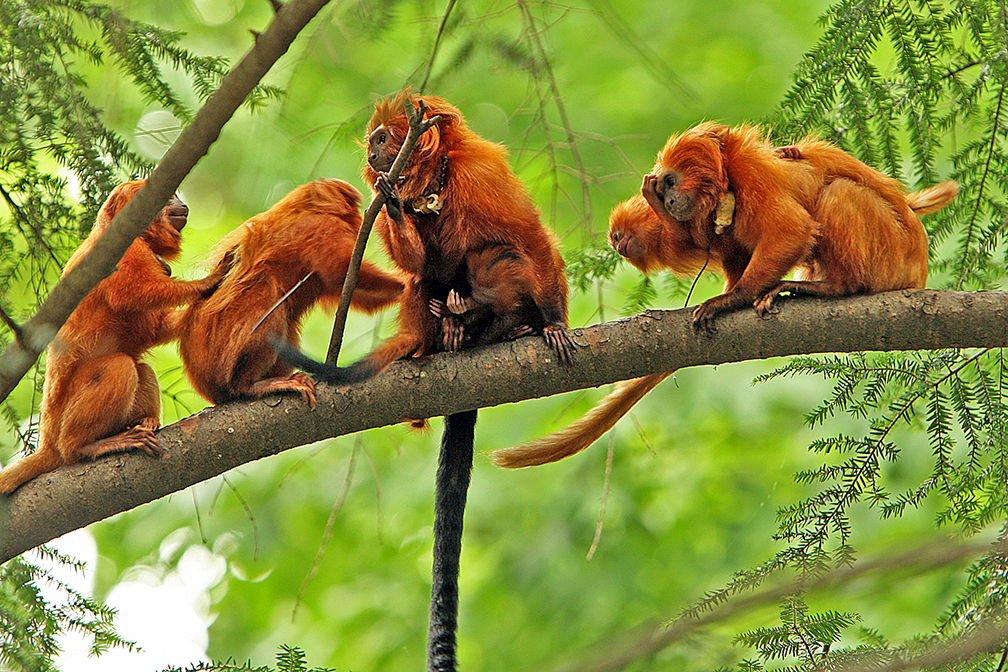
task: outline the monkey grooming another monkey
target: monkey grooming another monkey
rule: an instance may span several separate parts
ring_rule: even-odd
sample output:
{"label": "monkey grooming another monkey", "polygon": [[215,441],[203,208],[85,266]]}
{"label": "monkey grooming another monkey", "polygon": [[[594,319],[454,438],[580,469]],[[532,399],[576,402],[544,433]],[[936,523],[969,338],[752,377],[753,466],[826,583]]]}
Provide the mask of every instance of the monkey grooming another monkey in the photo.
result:
{"label": "monkey grooming another monkey", "polygon": [[[919,217],[947,206],[959,190],[951,180],[908,195],[900,184],[825,141],[810,138],[775,150],[758,127],[705,123],[669,139],[658,155],[654,171],[644,177],[641,194],[617,205],[611,213],[609,236],[613,248],[644,273],[663,267],[681,275],[696,273],[708,261],[726,277],[724,292],[695,308],[692,321],[696,332],[712,333],[716,316],[751,304],[761,316],[774,311],[773,302],[780,293],[834,296],[865,294],[925,286],[929,243]],[[495,451],[490,458],[499,466],[520,467],[556,461],[586,448],[615,424],[639,399],[668,375],[670,371],[622,382],[584,417],[564,429],[526,445]],[[717,207],[727,193],[735,195],[733,222],[719,231],[714,219]],[[796,270],[796,280],[783,280],[791,270]]]}

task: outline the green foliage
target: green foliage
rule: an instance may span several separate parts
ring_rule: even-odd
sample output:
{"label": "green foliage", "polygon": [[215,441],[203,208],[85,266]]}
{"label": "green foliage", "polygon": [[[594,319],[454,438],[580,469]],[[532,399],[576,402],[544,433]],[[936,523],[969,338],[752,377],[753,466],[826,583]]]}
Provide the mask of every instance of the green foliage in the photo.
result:
{"label": "green foliage", "polygon": [[[0,661],[6,670],[32,672],[55,670],[52,659],[59,648],[56,637],[62,632],[79,632],[89,637],[91,655],[98,655],[116,645],[133,649],[133,644],[122,640],[112,629],[112,618],[115,612],[99,602],[85,596],[21,556],[0,566]],[[37,549],[41,557],[49,561],[71,567],[77,571],[83,571],[83,566],[43,546]],[[41,592],[43,586],[55,589],[60,596],[60,602],[55,604],[47,601]]]}
{"label": "green foliage", "polygon": [[331,668],[309,668],[306,662],[306,657],[303,651],[297,647],[293,647],[283,644],[276,655],[276,667],[262,666],[253,667],[250,661],[240,665],[232,661],[221,662],[203,663],[185,668],[169,668],[163,672],[331,672]]}
{"label": "green foliage", "polygon": [[[148,173],[153,164],[130,147],[128,140],[111,127],[95,100],[87,73],[111,67],[121,71],[146,103],[162,107],[181,120],[188,120],[192,112],[168,80],[173,71],[184,74],[191,81],[195,99],[206,99],[229,69],[224,58],[195,56],[179,45],[182,34],[132,20],[110,6],[85,0],[0,0],[0,79],[0,285],[6,289],[0,297],[0,308],[17,322],[32,314],[60,274],[64,263],[91,226],[107,193],[120,181]],[[38,402],[38,383],[28,413],[4,404],[4,421],[27,447],[27,434],[21,424]],[[275,86],[259,86],[246,102],[253,110],[281,93]],[[10,333],[0,331],[0,343],[9,343]]]}
{"label": "green foliage", "polygon": [[[312,25],[294,67],[280,68],[289,97],[218,144],[195,181],[195,212],[221,212],[217,228],[202,234],[193,256],[297,182],[322,174],[352,178],[359,173],[358,139],[372,98],[408,84],[457,101],[477,131],[510,146],[516,168],[563,239],[575,306],[610,294],[631,313],[674,295],[675,308],[691,290],[690,280],[644,278],[622,268],[601,234],[609,206],[635,193],[664,137],[701,119],[750,120],[784,97],[770,124],[783,141],[817,132],[910,185],[954,177],[963,187],[955,205],[925,220],[932,240],[932,287],[995,288],[1004,278],[1005,242],[1005,11],[995,3],[839,2],[825,14],[821,41],[800,61],[790,93],[782,79],[808,41],[805,3],[680,3],[673,21],[655,21],[669,12],[669,4],[590,1],[583,8],[528,1],[507,5],[392,1],[336,5]],[[590,457],[543,472],[478,473],[468,517],[464,567],[462,656],[473,669],[548,669],[560,657],[708,591],[685,615],[698,616],[793,570],[808,581],[856,561],[864,539],[918,513],[964,536],[986,530],[1006,516],[1005,369],[1000,350],[800,358],[759,379],[767,385],[739,393],[733,377],[683,371],[635,408],[637,426],[614,438],[610,504],[593,561],[581,560],[595,533],[601,462]],[[106,566],[105,587],[181,522],[196,520],[205,535],[242,529],[244,546],[215,594],[210,656],[272,652],[280,636],[345,669],[347,659],[371,669],[398,669],[421,660],[429,566],[429,507],[433,440],[389,428],[362,437],[371,475],[347,477],[341,441],[244,468],[226,488],[214,483],[179,496],[95,527]],[[17,317],[31,313],[113,181],[150,169],[102,112],[96,72],[121,72],[130,93],[185,120],[223,73],[223,61],[183,51],[183,31],[156,28],[94,3],[0,0],[0,53],[18,68],[0,68],[0,185],[9,212],[0,225],[0,281],[31,288],[25,301],[4,294],[4,306]],[[638,663],[637,669],[823,669],[844,664],[881,665],[941,647],[998,619],[1004,600],[1005,557],[993,552],[943,587],[882,614],[846,606],[843,591],[818,600],[799,591],[779,601],[780,611],[725,625],[708,638]],[[590,404],[581,398],[506,409],[481,410],[481,442],[500,448],[555,427],[569,402],[572,415]],[[196,24],[190,3],[150,1],[130,10],[200,31],[223,53],[248,45],[247,27],[270,9],[265,3],[231,3],[239,17],[219,29]],[[294,619],[288,602],[309,571],[327,518],[333,522],[331,546]],[[821,387],[815,376],[834,388],[805,418],[817,435],[807,456],[790,420]],[[935,600],[948,609],[902,642],[887,631]],[[306,670],[304,653],[283,647],[273,670]],[[26,21],[44,25],[45,44],[35,44],[14,29]],[[27,412],[5,403],[5,419],[21,437]],[[347,506],[332,516],[334,482],[345,479]],[[201,670],[271,670],[230,662],[196,666]],[[797,375],[799,394],[763,391]],[[81,184],[83,208],[70,203],[68,181]],[[181,73],[192,85],[191,96],[168,87]],[[778,471],[805,458],[792,484]],[[976,669],[996,670],[998,657],[983,653]],[[255,107],[278,95],[268,86],[249,102]],[[306,344],[328,336],[309,323]],[[638,433],[654,439],[652,451],[639,450]],[[766,550],[778,507],[776,544]],[[912,458],[930,452],[923,470]],[[370,323],[358,346],[372,341]]]}

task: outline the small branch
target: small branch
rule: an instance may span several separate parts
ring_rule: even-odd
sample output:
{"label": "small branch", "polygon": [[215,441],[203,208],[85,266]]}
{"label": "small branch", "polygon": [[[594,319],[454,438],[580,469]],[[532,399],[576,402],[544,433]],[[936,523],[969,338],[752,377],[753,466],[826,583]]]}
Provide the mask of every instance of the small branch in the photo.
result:
{"label": "small branch", "polygon": [[[385,195],[378,190],[364,215],[349,263],[339,304],[336,313],[326,361],[335,365],[340,350],[350,304],[357,281],[367,241],[374,222],[385,202]],[[421,135],[441,120],[438,115],[424,121],[426,106],[422,101],[416,109],[407,100],[406,113],[409,123],[409,129],[402,147],[386,176],[391,184],[396,184]]]}
{"label": "small branch", "polygon": [[16,342],[23,344],[23,340],[24,336],[22,327],[0,306],[0,318],[12,332],[14,335]]}
{"label": "small branch", "polygon": [[432,417],[593,387],[661,371],[799,354],[866,351],[892,351],[973,347],[1008,348],[1008,292],[960,292],[912,290],[834,300],[798,299],[782,302],[780,313],[764,320],[748,309],[721,317],[713,337],[694,335],[689,310],[649,311],[632,318],[571,330],[576,347],[573,365],[560,367],[542,337],[532,336],[483,348],[396,362],[366,383],[336,388],[320,383],[316,387],[318,406],[313,412],[296,397],[222,404],[159,430],[157,439],[169,455],[157,461],[144,454],[125,454],[65,467],[32,480],[9,497],[0,497],[0,562],[65,533],[219,475],[235,467],[309,443],[415,418]]}
{"label": "small branch", "polygon": [[39,310],[24,326],[24,338],[8,346],[0,356],[0,400],[5,399],[31,367],[81,300],[103,279],[111,274],[126,249],[149,224],[195,165],[206,153],[219,136],[222,128],[270,68],[288,49],[298,34],[329,0],[290,0],[274,18],[249,51],[225,78],[169,149],[148,179],[147,183],[116,217],[88,254],[55,285]]}
{"label": "small branch", "polygon": [[439,49],[440,43],[449,17],[456,3],[456,0],[449,0],[448,4],[441,21],[427,66],[424,78],[419,88],[419,92],[423,94],[427,85],[431,74],[434,61]]}

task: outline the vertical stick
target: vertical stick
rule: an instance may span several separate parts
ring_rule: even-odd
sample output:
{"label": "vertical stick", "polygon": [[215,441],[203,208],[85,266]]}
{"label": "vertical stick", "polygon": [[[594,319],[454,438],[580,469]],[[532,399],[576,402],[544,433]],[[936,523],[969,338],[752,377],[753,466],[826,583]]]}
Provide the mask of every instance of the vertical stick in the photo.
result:
{"label": "vertical stick", "polygon": [[[379,191],[375,195],[364,215],[348,267],[339,304],[336,313],[334,326],[326,359],[327,363],[335,365],[341,346],[351,299],[358,279],[359,271],[367,241],[374,222],[385,201],[385,196]],[[409,123],[409,129],[405,140],[387,176],[390,183],[395,185],[422,133],[437,123],[440,117],[436,116],[425,121],[423,117],[426,112],[426,105],[421,101],[416,109],[407,101],[406,112]]]}

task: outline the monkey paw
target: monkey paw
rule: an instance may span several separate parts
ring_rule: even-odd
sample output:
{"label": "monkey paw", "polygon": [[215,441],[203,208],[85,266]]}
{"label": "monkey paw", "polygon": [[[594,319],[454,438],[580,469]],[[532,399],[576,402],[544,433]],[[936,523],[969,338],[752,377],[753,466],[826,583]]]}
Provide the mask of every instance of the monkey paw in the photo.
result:
{"label": "monkey paw", "polygon": [[774,151],[779,157],[790,160],[799,160],[803,158],[802,151],[796,146],[791,145],[774,148]]}
{"label": "monkey paw", "polygon": [[470,309],[474,307],[472,299],[463,298],[456,290],[452,289],[449,293],[447,299],[447,308],[454,314],[458,315],[466,312]]}
{"label": "monkey paw", "polygon": [[759,299],[753,304],[756,312],[761,318],[766,319],[771,315],[779,313],[779,307],[774,301],[779,294],[781,289],[777,288],[769,292]]}
{"label": "monkey paw", "polygon": [[443,319],[451,316],[451,312],[446,302],[438,299],[430,299],[428,305],[431,312],[436,318]]}
{"label": "monkey paw", "polygon": [[383,172],[378,174],[375,185],[376,189],[385,197],[385,205],[386,211],[391,218],[399,224],[403,225],[401,199],[396,186],[390,182],[386,173]]}
{"label": "monkey paw", "polygon": [[543,331],[543,336],[547,343],[556,353],[560,361],[566,364],[572,363],[574,345],[571,337],[565,325],[553,323],[546,325]]}
{"label": "monkey paw", "polygon": [[708,300],[695,308],[692,314],[692,326],[695,333],[711,336],[717,333],[717,329],[714,323],[716,317],[720,310]]}

